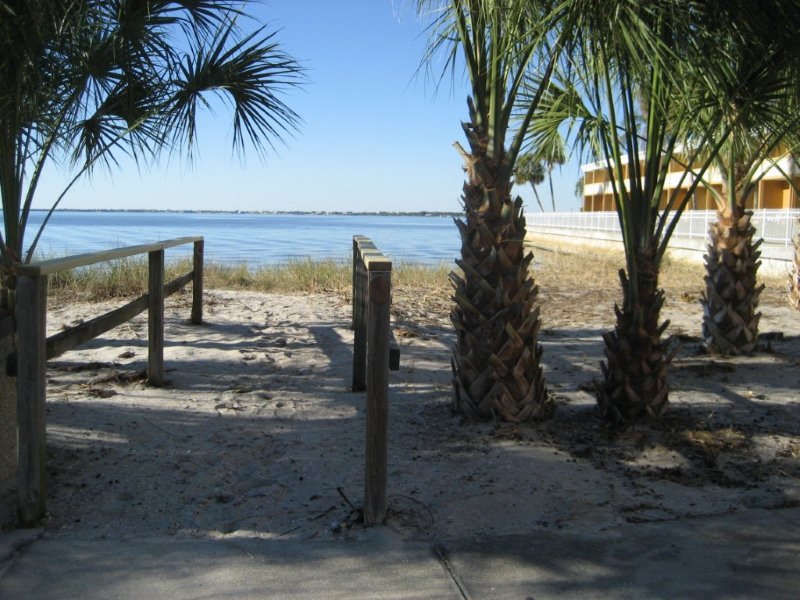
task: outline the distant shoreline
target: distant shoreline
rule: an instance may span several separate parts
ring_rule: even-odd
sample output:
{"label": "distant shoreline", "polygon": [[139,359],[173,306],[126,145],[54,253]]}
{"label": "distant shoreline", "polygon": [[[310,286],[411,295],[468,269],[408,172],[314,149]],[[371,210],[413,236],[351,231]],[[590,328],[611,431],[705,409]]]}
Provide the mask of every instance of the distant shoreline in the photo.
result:
{"label": "distant shoreline", "polygon": [[[320,216],[367,216],[410,217],[414,216],[425,217],[458,217],[463,216],[463,212],[432,211],[266,211],[244,210],[210,210],[172,209],[106,209],[62,208],[55,212],[83,212],[106,213],[144,213],[187,214],[238,214],[271,215]],[[50,209],[42,209],[32,208],[31,212],[48,212]]]}

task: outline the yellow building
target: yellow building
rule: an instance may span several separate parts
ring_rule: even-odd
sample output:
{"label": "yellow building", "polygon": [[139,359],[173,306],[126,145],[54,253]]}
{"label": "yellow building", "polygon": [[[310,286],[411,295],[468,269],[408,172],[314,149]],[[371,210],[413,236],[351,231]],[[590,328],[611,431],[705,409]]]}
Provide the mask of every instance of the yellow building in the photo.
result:
{"label": "yellow building", "polygon": [[[800,208],[800,200],[796,191],[784,177],[783,173],[790,174],[795,185],[800,187],[800,168],[796,162],[788,156],[783,156],[777,161],[777,165],[763,163],[761,168],[767,171],[758,184],[756,189],[747,200],[746,207],[756,209],[781,209]],[[581,165],[583,176],[583,212],[615,211],[612,185],[608,168],[605,161]],[[688,176],[681,182],[684,169],[676,162],[672,160],[662,196],[661,208],[665,208],[668,199],[676,188],[688,188],[692,180]],[[701,184],[697,188],[687,206],[687,210],[709,210],[716,209],[712,194]],[[707,173],[705,178],[709,185],[718,190],[722,189],[720,172],[712,167]],[[627,157],[623,157],[623,176],[627,178]]]}

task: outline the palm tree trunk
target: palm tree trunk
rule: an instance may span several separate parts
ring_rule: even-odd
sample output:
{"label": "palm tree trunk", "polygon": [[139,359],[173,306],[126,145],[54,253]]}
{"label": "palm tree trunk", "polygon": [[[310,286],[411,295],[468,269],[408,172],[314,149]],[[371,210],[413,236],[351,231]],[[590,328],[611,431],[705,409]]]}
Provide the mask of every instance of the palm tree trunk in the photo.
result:
{"label": "palm tree trunk", "polygon": [[[668,351],[669,340],[662,340],[662,334],[670,322],[658,323],[665,293],[658,286],[658,266],[655,259],[655,247],[637,255],[638,281],[629,280],[624,270],[619,272],[623,294],[623,307],[615,306],[616,325],[614,330],[604,334],[606,362],[602,364],[603,380],[598,386],[598,403],[604,418],[615,425],[621,426],[644,417],[657,418],[666,410],[668,399],[667,369],[673,355]],[[633,301],[634,284],[638,287],[639,302]]]}
{"label": "palm tree trunk", "polygon": [[788,286],[788,298],[790,303],[795,309],[800,310],[800,234],[799,232],[794,241],[794,267],[789,277]]}
{"label": "palm tree trunk", "polygon": [[464,128],[470,142],[471,154],[463,153],[469,178],[462,189],[466,220],[455,220],[461,235],[461,259],[456,262],[464,274],[451,273],[455,304],[450,316],[457,334],[457,344],[453,352],[454,409],[473,421],[495,416],[512,423],[548,418],[552,413],[554,404],[546,388],[540,362],[542,351],[538,338],[540,326],[539,311],[535,304],[538,289],[528,271],[534,254],[525,252],[523,245],[526,231],[521,199],[510,200],[511,181],[509,176],[503,176],[505,156],[494,158],[487,153],[488,140],[486,134],[466,124]]}
{"label": "palm tree trunk", "polygon": [[704,309],[702,330],[704,345],[709,352],[724,355],[750,354],[757,348],[758,325],[761,314],[756,312],[758,301],[764,285],[757,286],[761,239],[753,243],[755,230],[750,221],[753,213],[738,204],[732,210],[728,208],[717,211],[717,222],[711,225],[709,231],[710,240],[705,257],[706,274],[705,278],[706,290],[701,301]]}
{"label": "palm tree trunk", "polygon": [[531,186],[533,190],[534,195],[541,212],[543,213],[544,211],[542,203],[538,194],[538,192],[535,185],[531,184]]}

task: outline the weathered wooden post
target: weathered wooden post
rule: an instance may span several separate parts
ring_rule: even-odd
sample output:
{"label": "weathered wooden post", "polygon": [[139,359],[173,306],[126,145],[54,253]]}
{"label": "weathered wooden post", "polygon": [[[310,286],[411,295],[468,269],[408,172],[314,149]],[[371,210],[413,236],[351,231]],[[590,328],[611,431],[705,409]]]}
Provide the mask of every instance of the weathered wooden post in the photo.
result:
{"label": "weathered wooden post", "polygon": [[14,477],[16,473],[18,452],[17,447],[17,412],[16,373],[8,370],[13,356],[15,357],[14,338],[14,315],[0,314],[0,416],[0,469],[0,481]]}
{"label": "weathered wooden post", "polygon": [[351,391],[362,391],[366,389],[367,333],[367,291],[368,281],[362,245],[367,239],[361,236],[354,236],[353,297],[353,318],[354,340],[353,373]]}
{"label": "weathered wooden post", "polygon": [[355,330],[356,326],[356,311],[358,287],[357,276],[360,257],[359,246],[359,241],[362,236],[353,236],[352,245],[352,310],[351,329]]}
{"label": "weathered wooden post", "polygon": [[164,382],[164,361],[163,357],[164,341],[164,249],[149,252],[148,325],[148,384],[154,386],[161,386]]}
{"label": "weathered wooden post", "polygon": [[204,249],[204,240],[194,241],[193,252],[193,280],[191,324],[202,324],[203,320],[203,295]]}
{"label": "weathered wooden post", "polygon": [[17,352],[17,411],[18,433],[18,462],[17,471],[19,514],[22,526],[32,526],[45,515],[46,481],[46,385],[45,374],[46,352],[46,333],[47,275],[26,276],[19,275],[16,284]]}
{"label": "weathered wooden post", "polygon": [[391,262],[379,254],[365,257],[364,261],[368,272],[368,315],[367,338],[367,405],[365,459],[365,489],[364,522],[366,526],[384,523],[387,504],[388,388],[391,289]]}
{"label": "weathered wooden post", "polygon": [[[46,483],[46,359],[58,355],[123,323],[147,308],[149,337],[148,360],[149,381],[153,385],[162,385],[164,380],[163,346],[164,324],[164,298],[195,278],[198,273],[188,273],[164,285],[164,248],[196,241],[201,241],[201,248],[195,248],[196,269],[202,277],[202,238],[179,238],[161,242],[22,265],[18,267],[16,294],[16,423],[14,432],[18,441],[17,466],[18,499],[20,520],[23,525],[34,525],[45,515]],[[102,261],[145,253],[149,254],[149,293],[123,306],[46,339],[46,320],[48,275]],[[0,319],[0,338],[7,337],[13,330],[8,320]],[[202,298],[202,278],[196,288]],[[193,316],[198,312],[193,305]]]}

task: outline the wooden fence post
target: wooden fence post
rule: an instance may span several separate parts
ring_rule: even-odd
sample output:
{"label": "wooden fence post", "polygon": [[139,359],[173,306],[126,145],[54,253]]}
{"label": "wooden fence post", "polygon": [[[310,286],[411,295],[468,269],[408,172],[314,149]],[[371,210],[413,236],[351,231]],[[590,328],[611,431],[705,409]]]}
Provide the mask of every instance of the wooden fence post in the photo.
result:
{"label": "wooden fence post", "polygon": [[387,444],[388,422],[388,387],[391,281],[391,262],[380,256],[377,260],[367,261],[368,273],[368,287],[367,380],[367,401],[365,460],[365,489],[364,522],[366,526],[384,523],[386,514],[387,498]]}
{"label": "wooden fence post", "polygon": [[199,240],[194,242],[193,259],[193,284],[192,301],[191,324],[202,324],[203,320],[203,295],[204,253],[204,240]]}
{"label": "wooden fence post", "polygon": [[367,307],[366,303],[368,279],[360,242],[356,242],[354,237],[354,286],[353,309],[354,345],[352,383],[351,390],[355,392],[366,390],[367,332]]}
{"label": "wooden fence post", "polygon": [[16,300],[17,338],[17,408],[19,453],[17,471],[19,514],[23,526],[32,526],[45,515],[46,483],[46,383],[45,379],[47,276],[21,276],[17,277]]}
{"label": "wooden fence post", "polygon": [[164,361],[163,357],[164,343],[164,249],[155,251],[149,252],[149,280],[148,303],[148,384],[154,386],[161,386],[164,382]]}
{"label": "wooden fence post", "polygon": [[357,284],[357,271],[360,258],[359,245],[360,236],[354,236],[352,243],[352,313],[351,329],[355,330],[356,326],[356,312]]}
{"label": "wooden fence post", "polygon": [[15,373],[10,374],[8,370],[10,359],[15,356],[16,350],[14,344],[14,315],[8,315],[0,312],[0,474],[0,481],[16,476],[18,451],[17,432],[17,381]]}

